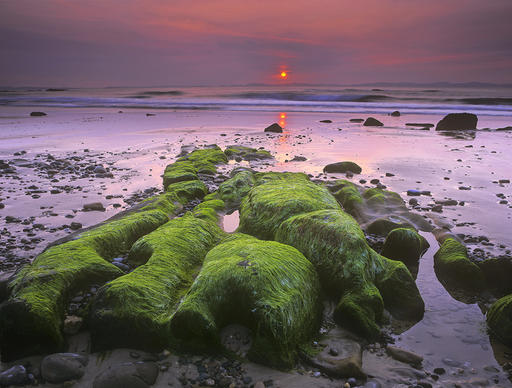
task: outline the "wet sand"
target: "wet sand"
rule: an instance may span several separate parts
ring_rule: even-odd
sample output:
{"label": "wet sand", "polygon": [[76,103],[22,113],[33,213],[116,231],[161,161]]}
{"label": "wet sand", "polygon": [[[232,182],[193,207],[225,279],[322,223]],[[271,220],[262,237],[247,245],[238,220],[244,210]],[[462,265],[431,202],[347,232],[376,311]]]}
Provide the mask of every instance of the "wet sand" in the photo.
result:
{"label": "wet sand", "polygon": [[[267,148],[276,157],[271,169],[282,171],[303,171],[319,179],[341,178],[341,174],[322,174],[325,164],[346,160],[354,161],[362,167],[363,173],[350,178],[356,183],[363,179],[370,188],[375,178],[408,201],[407,189],[429,190],[432,195],[415,197],[419,202],[415,211],[430,218],[434,225],[449,227],[455,234],[463,234],[469,249],[476,255],[509,256],[512,245],[512,185],[499,180],[510,180],[512,133],[478,131],[474,139],[458,139],[430,131],[407,128],[404,123],[417,122],[437,124],[441,115],[404,115],[400,117],[372,115],[384,123],[385,127],[368,127],[349,122],[349,118],[368,117],[360,114],[198,111],[186,112],[153,112],[155,116],[146,116],[147,112],[80,109],[66,110],[45,110],[47,117],[28,117],[29,110],[22,108],[11,108],[0,111],[0,159],[16,167],[16,178],[3,175],[0,200],[5,207],[0,210],[0,229],[5,231],[1,238],[12,258],[0,259],[0,271],[9,272],[41,252],[48,243],[73,231],[63,226],[75,222],[87,227],[104,220],[143,198],[154,194],[153,188],[160,189],[163,170],[180,151],[182,145],[203,145],[215,143],[222,147],[233,144]],[[496,360],[507,361],[511,351],[492,345],[486,332],[485,318],[478,304],[467,304],[454,300],[438,281],[433,270],[433,255],[439,246],[431,233],[426,233],[431,247],[421,260],[417,283],[426,304],[426,312],[423,320],[402,334],[395,334],[396,345],[424,356],[423,368],[428,371],[442,367],[448,372],[439,381],[470,379],[477,376],[491,381],[496,374],[501,387],[508,384]],[[47,154],[58,160],[71,160],[75,156],[83,165],[103,166],[113,173],[113,178],[101,177],[72,178],[73,174],[59,172],[48,174],[48,170],[25,166],[44,159],[48,162]],[[499,128],[512,124],[504,117],[480,116],[478,128]],[[371,362],[374,353],[366,352],[366,358],[384,384],[391,360]],[[285,129],[283,134],[266,135],[262,129],[273,122],[279,122]],[[83,204],[101,201],[106,211],[82,211]],[[440,212],[432,211],[435,201],[455,199],[458,205],[443,205]],[[18,218],[20,222],[6,222],[7,215]],[[295,156],[305,156],[306,161],[291,161]],[[227,219],[225,225],[232,227],[236,221]],[[261,171],[270,167],[265,165],[257,165]],[[327,118],[333,123],[319,123]],[[234,167],[232,162],[223,171]]]}

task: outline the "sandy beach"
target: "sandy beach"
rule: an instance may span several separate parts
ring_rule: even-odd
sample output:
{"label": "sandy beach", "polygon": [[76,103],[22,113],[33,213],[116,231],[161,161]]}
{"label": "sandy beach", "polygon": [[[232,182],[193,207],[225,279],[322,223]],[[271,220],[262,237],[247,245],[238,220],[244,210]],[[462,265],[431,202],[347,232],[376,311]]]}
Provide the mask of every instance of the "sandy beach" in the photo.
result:
{"label": "sandy beach", "polygon": [[[202,147],[214,143],[223,149],[232,144],[268,149],[275,159],[263,162],[231,161],[219,168],[219,173],[227,175],[236,166],[246,166],[258,171],[282,171],[305,172],[313,179],[327,181],[347,177],[343,174],[326,174],[322,172],[325,165],[344,160],[355,161],[362,169],[362,174],[350,174],[348,179],[369,188],[379,184],[400,194],[405,200],[417,199],[408,207],[425,218],[436,228],[448,229],[465,241],[471,255],[478,258],[509,256],[511,251],[512,201],[509,164],[512,135],[510,131],[478,130],[474,137],[458,138],[406,125],[406,123],[437,123],[443,115],[371,115],[384,123],[384,127],[366,127],[349,119],[369,117],[361,113],[196,111],[161,111],[97,109],[93,108],[73,109],[46,108],[44,117],[29,117],[30,109],[13,107],[0,110],[0,159],[14,170],[2,175],[0,222],[2,245],[0,269],[4,278],[30,261],[50,243],[80,229],[92,226],[163,190],[161,177],[166,165],[173,162],[184,146]],[[433,257],[439,245],[432,233],[421,232],[431,245],[420,261],[416,283],[425,302],[425,318],[404,332],[388,327],[389,334],[399,347],[420,354],[424,360],[421,369],[413,369],[388,357],[381,348],[366,347],[363,354],[365,372],[385,387],[424,381],[427,386],[446,386],[456,380],[460,386],[511,386],[502,367],[509,362],[510,350],[490,340],[485,328],[485,312],[495,298],[489,294],[472,301],[458,301],[449,294],[437,279],[433,269]],[[252,384],[258,381],[275,381],[278,386],[341,386],[347,379],[333,379],[306,364],[289,374],[242,362],[243,367]],[[91,355],[85,377],[73,386],[89,386],[97,372],[116,362],[138,360],[125,351],[117,350],[112,353]],[[155,387],[180,386],[175,377],[191,364],[172,356],[155,359],[147,355],[149,361],[158,363],[160,371]],[[494,129],[510,125],[510,118],[501,116],[479,116],[478,127]],[[82,333],[78,340],[70,340],[70,351],[90,351],[90,346]],[[277,121],[284,129],[283,134],[266,134],[262,129]],[[84,211],[84,205],[98,202],[105,208],[101,211]],[[426,195],[410,197],[407,190],[425,191]],[[442,368],[446,372],[432,377],[435,368]]]}

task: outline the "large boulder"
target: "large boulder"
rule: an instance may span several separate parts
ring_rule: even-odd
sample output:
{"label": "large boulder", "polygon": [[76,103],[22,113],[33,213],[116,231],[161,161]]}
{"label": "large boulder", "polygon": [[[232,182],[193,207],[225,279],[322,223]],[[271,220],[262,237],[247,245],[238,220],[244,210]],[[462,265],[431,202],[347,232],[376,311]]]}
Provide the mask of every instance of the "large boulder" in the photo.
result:
{"label": "large boulder", "polygon": [[278,124],[276,123],[274,123],[264,129],[264,132],[278,133],[282,133],[283,131],[282,127]]}
{"label": "large boulder", "polygon": [[253,343],[248,354],[249,358],[267,364],[284,367],[291,367],[296,359],[299,345],[309,340],[318,328],[321,306],[319,299],[320,288],[316,272],[312,264],[295,248],[272,241],[262,241],[248,235],[236,234],[211,250],[206,257],[200,272],[179,306],[171,321],[171,329],[173,334],[187,342],[206,348],[220,346],[220,329],[231,323],[243,324],[253,331]]}
{"label": "large boulder", "polygon": [[126,362],[121,364],[112,366],[104,370],[97,375],[93,382],[92,388],[148,388],[155,383],[159,373],[158,366],[155,362]]}
{"label": "large boulder", "polygon": [[477,125],[478,119],[476,115],[471,113],[451,113],[446,115],[442,120],[438,122],[436,126],[436,130],[442,131],[465,130],[475,130]]}
{"label": "large boulder", "polygon": [[384,124],[378,120],[372,117],[368,117],[363,124],[365,126],[383,126]]}
{"label": "large boulder", "polygon": [[85,356],[73,353],[58,353],[46,356],[42,361],[41,366],[41,373],[45,381],[50,383],[57,384],[67,381],[80,379],[85,374],[85,368],[88,362],[88,358]]}
{"label": "large boulder", "polygon": [[341,161],[343,162],[339,162],[326,165],[323,170],[326,173],[342,173],[351,172],[356,174],[360,174],[362,171],[361,167],[355,163],[350,161]]}

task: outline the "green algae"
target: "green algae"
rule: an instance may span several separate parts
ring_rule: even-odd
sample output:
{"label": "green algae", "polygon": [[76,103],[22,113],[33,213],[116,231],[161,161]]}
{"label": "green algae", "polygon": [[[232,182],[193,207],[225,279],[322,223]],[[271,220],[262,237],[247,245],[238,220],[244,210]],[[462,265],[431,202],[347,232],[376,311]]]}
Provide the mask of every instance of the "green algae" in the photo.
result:
{"label": "green algae", "polygon": [[420,258],[429,247],[429,245],[425,238],[419,234],[416,230],[408,228],[398,228],[391,231],[387,236],[383,246],[382,255],[393,260],[398,260],[408,264],[417,263]]}
{"label": "green algae", "polygon": [[93,343],[96,349],[119,346],[133,346],[146,349],[160,349],[169,344],[171,337],[169,322],[179,300],[193,281],[193,277],[210,248],[218,243],[223,233],[215,223],[196,218],[189,213],[183,217],[171,220],[151,233],[142,237],[133,245],[128,257],[129,262],[140,266],[130,273],[113,280],[99,289],[94,305],[90,324]]}
{"label": "green algae", "polygon": [[512,346],[512,294],[510,294],[501,298],[493,303],[487,314],[487,324],[492,333],[501,341],[508,346]]}
{"label": "green algae", "polygon": [[227,207],[231,209],[239,207],[242,200],[247,194],[255,184],[255,180],[254,176],[251,172],[247,171],[241,171],[233,176],[233,177],[220,184],[217,192],[217,196],[225,202]]}
{"label": "green algae", "polygon": [[165,190],[171,184],[184,181],[198,180],[198,170],[192,163],[184,161],[182,162],[179,161],[174,163],[167,166],[164,171],[163,180],[163,185]]}
{"label": "green algae", "polygon": [[483,273],[479,267],[470,261],[467,255],[467,249],[463,244],[452,238],[447,238],[434,256],[434,269],[439,280],[449,289],[455,289],[460,288],[466,291],[475,292],[483,290],[485,286],[485,279]]}
{"label": "green algae", "polygon": [[141,204],[141,210],[147,210],[158,209],[163,211],[170,216],[175,214],[182,209],[183,205],[194,199],[200,199],[204,197],[207,192],[207,189],[203,182],[196,180],[191,181],[184,181],[171,184],[168,186],[166,192],[160,195],[146,199]]}
{"label": "green algae", "polygon": [[236,159],[238,158],[249,161],[254,160],[259,160],[272,159],[273,157],[270,152],[262,149],[257,149],[244,146],[236,145],[229,145],[224,151],[225,155],[230,159]]}
{"label": "green algae", "polygon": [[213,199],[211,200],[205,201],[199,204],[192,210],[192,214],[197,218],[198,218],[212,222],[217,223],[219,222],[219,213],[225,209],[225,204],[223,200],[217,199]]}
{"label": "green algae", "polygon": [[11,359],[26,354],[60,350],[65,344],[61,329],[64,314],[65,302],[73,293],[90,285],[107,281],[124,274],[107,261],[120,254],[127,251],[138,238],[150,232],[166,222],[168,218],[166,214],[158,210],[153,210],[129,215],[121,219],[109,222],[80,234],[77,239],[50,248],[38,256],[31,265],[25,266],[15,277],[10,286],[12,290],[10,299],[1,306],[0,325],[2,358]]}
{"label": "green algae", "polygon": [[322,209],[340,209],[339,205],[329,192],[323,187],[316,185],[308,180],[303,174],[273,174],[267,173],[256,177],[260,184],[252,189],[244,198],[241,205],[239,232],[247,233],[262,239],[273,239],[276,230],[282,222],[294,215]]}
{"label": "green algae", "polygon": [[364,200],[358,189],[356,185],[351,182],[344,180],[338,180],[333,188],[335,191],[333,194],[334,196],[343,207],[343,209],[354,217],[359,218],[361,212],[361,208],[364,204]]}
{"label": "green algae", "polygon": [[240,323],[250,328],[253,333],[253,344],[248,355],[251,359],[274,366],[291,367],[296,360],[298,345],[308,340],[318,327],[319,319],[319,284],[315,270],[309,261],[294,248],[275,242],[258,240],[251,236],[236,234],[211,250],[205,258],[204,265],[171,321],[171,328],[174,334],[185,340],[199,341],[205,346],[219,346],[219,329],[230,323]]}

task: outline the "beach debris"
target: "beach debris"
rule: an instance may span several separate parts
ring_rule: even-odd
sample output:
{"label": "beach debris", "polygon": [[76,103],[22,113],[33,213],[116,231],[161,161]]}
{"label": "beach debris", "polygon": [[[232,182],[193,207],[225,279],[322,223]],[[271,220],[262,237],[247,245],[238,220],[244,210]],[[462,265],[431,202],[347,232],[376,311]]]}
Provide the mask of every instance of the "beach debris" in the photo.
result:
{"label": "beach debris", "polygon": [[475,114],[469,113],[451,113],[447,115],[441,120],[437,123],[436,127],[436,131],[441,131],[474,130],[476,129],[478,118]]}
{"label": "beach debris", "polygon": [[363,125],[366,126],[383,126],[384,124],[378,120],[372,117],[368,117],[365,121]]}
{"label": "beach debris", "polygon": [[43,112],[35,111],[33,112],[31,112],[30,115],[32,117],[36,117],[47,116],[47,114]]}
{"label": "beach debris", "polygon": [[277,123],[274,123],[264,129],[264,133],[265,132],[282,133],[283,131],[282,127]]}
{"label": "beach debris", "polygon": [[343,162],[338,162],[326,165],[323,169],[324,173],[342,173],[351,172],[356,174],[360,174],[362,172],[362,168],[354,162],[348,161],[341,161]]}

